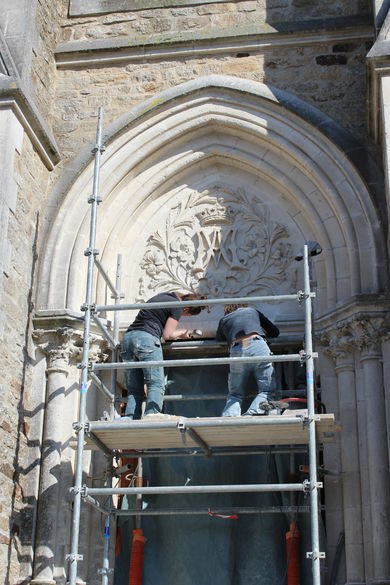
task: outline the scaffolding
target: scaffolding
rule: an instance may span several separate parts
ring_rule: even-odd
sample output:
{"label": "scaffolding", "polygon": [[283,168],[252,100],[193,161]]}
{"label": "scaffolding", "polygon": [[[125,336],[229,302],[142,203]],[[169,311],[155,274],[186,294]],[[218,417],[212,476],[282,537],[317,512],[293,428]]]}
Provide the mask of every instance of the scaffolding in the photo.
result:
{"label": "scaffolding", "polygon": [[[104,150],[102,142],[102,108],[99,108],[96,141],[93,151],[94,165],[93,193],[88,199],[91,209],[89,246],[84,253],[88,260],[86,292],[85,302],[81,308],[84,313],[84,332],[80,387],[79,420],[73,425],[78,435],[74,486],[71,490],[74,500],[71,541],[69,581],[70,585],[76,585],[78,562],[83,559],[79,552],[79,539],[81,504],[86,502],[105,516],[105,537],[103,567],[100,571],[103,585],[107,585],[109,574],[114,570],[109,568],[110,524],[112,517],[134,515],[138,518],[145,515],[204,514],[202,509],[145,509],[123,510],[115,509],[112,504],[112,495],[135,495],[139,499],[148,494],[284,492],[302,492],[309,495],[310,506],[277,506],[266,509],[243,507],[228,511],[252,514],[305,511],[310,513],[311,537],[311,550],[305,554],[312,562],[313,585],[321,585],[320,562],[326,555],[319,550],[319,491],[322,486],[317,477],[318,444],[328,440],[334,430],[334,415],[315,414],[314,360],[317,356],[312,346],[312,300],[315,294],[310,287],[310,268],[308,246],[303,247],[304,289],[295,294],[186,301],[186,306],[210,306],[237,303],[255,304],[273,301],[295,301],[304,305],[305,329],[305,349],[299,353],[261,357],[219,357],[139,362],[120,362],[118,353],[119,343],[119,311],[183,306],[182,302],[121,304],[121,260],[119,256],[114,284],[97,257],[99,252],[95,249],[98,204],[102,201],[99,195],[100,158]],[[306,367],[307,407],[300,416],[289,416],[287,410],[283,416],[249,417],[181,418],[174,420],[115,422],[116,372],[120,369],[161,366],[178,367],[230,364],[235,362],[256,363],[269,362],[298,362]],[[112,487],[112,459],[120,453],[122,457],[131,452],[133,457],[145,457],[219,455],[299,452],[308,449],[309,457],[309,479],[296,483],[224,485],[128,487]],[[105,487],[87,487],[82,480],[83,453],[85,448],[100,450],[106,457],[109,471]],[[109,421],[87,421],[86,414],[88,377],[110,403]],[[89,360],[91,320],[95,323],[111,347],[112,363],[93,363]],[[111,291],[115,304],[100,305],[93,302],[93,279],[96,267]],[[108,388],[95,373],[107,370],[112,371],[112,390]],[[110,332],[100,314],[114,311],[113,327]],[[99,495],[108,497],[108,505],[103,505],[98,499]]]}

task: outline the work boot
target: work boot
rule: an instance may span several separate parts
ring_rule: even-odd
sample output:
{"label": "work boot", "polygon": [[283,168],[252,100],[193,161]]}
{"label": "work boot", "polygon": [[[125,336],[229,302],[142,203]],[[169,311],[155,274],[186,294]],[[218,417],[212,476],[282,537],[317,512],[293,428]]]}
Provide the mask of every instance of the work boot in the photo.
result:
{"label": "work boot", "polygon": [[152,413],[146,414],[142,417],[142,420],[151,421],[159,421],[178,420],[185,417],[175,415],[167,414],[155,412],[156,413]]}
{"label": "work boot", "polygon": [[283,411],[289,407],[289,405],[287,402],[279,401],[267,401],[269,402],[265,402],[259,403],[259,408],[262,412],[261,411],[261,415],[280,415]]}

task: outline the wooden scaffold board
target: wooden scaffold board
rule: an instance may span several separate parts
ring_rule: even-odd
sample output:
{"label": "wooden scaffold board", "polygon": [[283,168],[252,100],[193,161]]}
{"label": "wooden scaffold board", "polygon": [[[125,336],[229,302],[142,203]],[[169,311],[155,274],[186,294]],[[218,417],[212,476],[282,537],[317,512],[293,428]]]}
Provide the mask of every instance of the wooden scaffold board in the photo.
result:
{"label": "wooden scaffold board", "polygon": [[[95,436],[108,450],[134,450],[177,449],[198,447],[201,441],[210,449],[221,447],[247,447],[277,445],[307,445],[309,441],[307,410],[288,410],[281,416],[251,417],[180,418],[176,420],[156,420],[152,422],[147,418],[140,421],[123,422],[119,419],[114,422],[107,421],[91,422],[85,445],[85,449],[96,449]],[[334,433],[339,430],[335,422],[333,414],[315,414],[314,419],[317,443],[325,443],[334,441]]]}

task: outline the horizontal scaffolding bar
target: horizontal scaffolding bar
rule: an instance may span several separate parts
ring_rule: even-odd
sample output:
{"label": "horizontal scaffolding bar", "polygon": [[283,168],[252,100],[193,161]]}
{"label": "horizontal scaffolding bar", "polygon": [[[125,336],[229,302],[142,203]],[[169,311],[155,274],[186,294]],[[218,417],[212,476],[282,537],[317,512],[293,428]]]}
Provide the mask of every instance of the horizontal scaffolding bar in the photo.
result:
{"label": "horizontal scaffolding bar", "polygon": [[99,271],[105,281],[116,299],[117,299],[121,296],[120,295],[105,269],[97,257],[95,257],[95,264]]}
{"label": "horizontal scaffolding bar", "polygon": [[206,493],[237,493],[260,492],[301,492],[306,491],[306,484],[302,483],[289,483],[285,484],[252,484],[226,485],[180,486],[132,487],[122,488],[90,488],[86,486],[83,487],[83,497],[87,496],[110,495],[135,495],[139,494],[146,495],[155,495],[184,494],[193,493],[191,494]]}
{"label": "horizontal scaffolding bar", "polygon": [[136,510],[131,509],[121,510],[113,510],[112,513],[116,516],[162,516],[185,515],[221,515],[226,516],[234,514],[285,514],[308,513],[310,512],[310,507],[306,505],[307,506],[271,506],[262,508],[258,507],[243,507],[221,508],[212,511],[205,508],[182,509],[178,508],[168,508]]}
{"label": "horizontal scaffolding bar", "polygon": [[293,425],[297,425],[297,421],[301,420],[302,424],[307,420],[303,417],[297,416],[292,417],[285,415],[281,416],[246,416],[238,417],[200,418],[189,422],[185,417],[181,417],[176,420],[158,420],[150,421],[146,418],[139,420],[134,420],[123,422],[119,418],[114,421],[91,421],[86,424],[87,432],[92,433],[97,430],[104,431],[122,430],[139,428],[146,429],[171,428],[176,428],[179,423],[184,425],[184,428],[226,427],[231,427],[244,426],[242,427],[254,426]]}
{"label": "horizontal scaffolding bar", "polygon": [[[218,456],[267,455],[286,454],[297,453],[306,454],[308,450],[307,445],[281,446],[274,446],[258,447],[254,448],[250,447],[244,448],[226,448],[222,447],[212,448],[212,456]],[[191,448],[177,449],[140,450],[121,450],[121,455],[129,457],[155,458],[166,457],[204,457],[204,451],[195,447]]]}
{"label": "horizontal scaffolding bar", "polygon": [[[300,354],[286,354],[282,355],[257,356],[249,357],[202,358],[152,361],[132,362],[131,361],[106,363],[95,363],[91,364],[91,370],[107,370],[116,369],[120,370],[141,368],[164,367],[175,367],[213,365],[225,365],[235,363],[257,363],[280,362],[301,362],[306,360],[308,356]],[[318,353],[313,353],[312,358],[318,358]]]}
{"label": "horizontal scaffolding bar", "polygon": [[[163,400],[165,402],[188,401],[222,400],[226,400],[226,393],[211,393],[209,394],[188,394],[190,395],[180,394],[164,395]],[[306,398],[307,392],[303,389],[295,389],[291,390],[282,390],[278,391],[281,395],[287,398],[291,397],[296,398]],[[118,396],[115,401],[121,403],[126,403],[129,397],[123,396],[125,397]],[[250,392],[245,395],[247,398],[256,397],[256,392]],[[95,374],[95,376],[99,381],[99,379]]]}
{"label": "horizontal scaffolding bar", "polygon": [[102,321],[98,316],[93,313],[92,317],[94,321],[98,326],[109,343],[110,343],[111,347],[115,349],[117,346],[117,344],[114,339],[108,331]]}
{"label": "horizontal scaffolding bar", "polygon": [[[304,293],[301,291],[296,292],[298,293],[286,295],[276,295],[249,297],[235,297],[216,299],[211,299],[188,301],[156,302],[152,303],[144,303],[122,304],[118,305],[114,304],[108,305],[96,305],[93,309],[97,312],[147,309],[160,308],[171,308],[184,307],[201,306],[235,304],[243,304],[241,303],[251,304],[267,302],[277,302],[289,300],[302,301]],[[315,298],[315,294],[313,291],[310,296]]]}
{"label": "horizontal scaffolding bar", "polygon": [[[226,400],[226,393],[224,394],[217,394],[203,395],[199,394],[189,395],[178,394],[172,395],[164,395],[163,400],[164,402],[187,401],[222,400]],[[118,397],[115,401],[121,403],[125,403],[128,401],[128,397]],[[249,394],[246,396],[250,396]],[[255,396],[255,394],[252,395]]]}
{"label": "horizontal scaffolding bar", "polygon": [[92,372],[89,372],[89,376],[91,379],[107,398],[110,402],[114,402],[115,398],[113,394],[102,381],[97,375]]}

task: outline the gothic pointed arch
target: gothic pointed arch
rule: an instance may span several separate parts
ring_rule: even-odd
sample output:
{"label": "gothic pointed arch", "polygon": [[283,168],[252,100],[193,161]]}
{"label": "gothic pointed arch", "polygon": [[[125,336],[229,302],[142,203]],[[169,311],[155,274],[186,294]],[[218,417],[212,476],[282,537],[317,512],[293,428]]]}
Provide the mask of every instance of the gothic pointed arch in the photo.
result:
{"label": "gothic pointed arch", "polygon": [[[341,128],[318,111],[285,92],[252,81],[222,76],[209,76],[170,89],[141,104],[109,127],[105,133],[106,150],[101,165],[100,192],[103,200],[99,207],[97,242],[103,264],[114,273],[117,253],[122,253],[124,270],[123,287],[126,299],[145,299],[157,290],[198,290],[225,296],[295,292],[301,269],[294,260],[295,254],[306,240],[320,242],[324,252],[316,261],[316,276],[318,283],[318,311],[322,313],[356,295],[382,292],[385,287],[387,270],[384,238],[378,217],[380,204],[380,173],[371,185],[370,191],[354,163],[362,153]],[[89,238],[89,207],[87,201],[92,185],[93,163],[89,148],[65,172],[52,194],[58,210],[47,237],[41,266],[39,308],[47,310],[69,309],[78,311],[84,298],[86,267],[83,256]],[[107,295],[104,280],[97,278],[96,285],[98,299],[104,303]],[[291,318],[295,309],[286,305],[284,316]]]}

